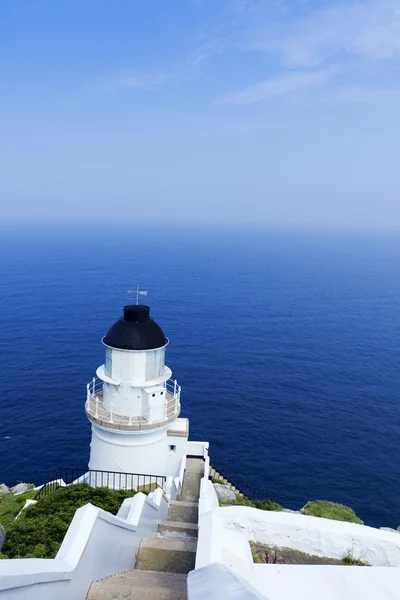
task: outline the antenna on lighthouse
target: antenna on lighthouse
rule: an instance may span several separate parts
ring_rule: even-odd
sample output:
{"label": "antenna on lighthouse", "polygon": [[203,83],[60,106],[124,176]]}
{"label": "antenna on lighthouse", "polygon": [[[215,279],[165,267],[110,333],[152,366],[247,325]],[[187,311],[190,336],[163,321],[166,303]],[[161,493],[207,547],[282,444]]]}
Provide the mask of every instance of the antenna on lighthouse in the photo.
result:
{"label": "antenna on lighthouse", "polygon": [[140,296],[146,296],[147,298],[148,292],[147,290],[139,290],[139,287],[138,284],[136,290],[128,290],[128,294],[136,294],[136,305],[139,305],[141,300]]}

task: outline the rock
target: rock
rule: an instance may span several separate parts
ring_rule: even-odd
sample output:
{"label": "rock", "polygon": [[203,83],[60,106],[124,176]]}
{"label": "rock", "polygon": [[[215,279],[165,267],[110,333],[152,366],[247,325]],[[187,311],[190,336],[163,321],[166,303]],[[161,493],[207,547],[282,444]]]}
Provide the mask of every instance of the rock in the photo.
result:
{"label": "rock", "polygon": [[237,498],[235,492],[224,485],[216,483],[213,483],[218,499],[224,502],[230,502],[235,503]]}
{"label": "rock", "polygon": [[388,527],[381,527],[378,529],[385,531],[389,531],[397,533],[400,533],[400,530],[398,530]]}
{"label": "rock", "polygon": [[281,512],[295,514],[305,514],[300,511],[299,511],[288,509],[283,508],[281,511]]}
{"label": "rock", "polygon": [[14,494],[17,494],[25,492],[32,488],[32,484],[22,483],[20,483],[15,486],[12,487],[10,491]]}
{"label": "rock", "polygon": [[6,532],[4,526],[0,524],[0,553],[6,539]]}
{"label": "rock", "polygon": [[400,533],[400,526],[398,526],[397,528],[397,532],[398,530]]}
{"label": "rock", "polygon": [[0,484],[0,496],[2,496],[10,493],[10,489],[4,484]]}

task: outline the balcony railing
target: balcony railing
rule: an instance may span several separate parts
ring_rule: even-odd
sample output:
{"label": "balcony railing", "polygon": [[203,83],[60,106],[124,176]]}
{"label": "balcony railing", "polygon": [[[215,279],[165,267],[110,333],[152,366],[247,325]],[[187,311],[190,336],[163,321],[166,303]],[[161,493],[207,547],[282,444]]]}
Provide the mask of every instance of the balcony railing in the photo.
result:
{"label": "balcony railing", "polygon": [[127,409],[127,405],[120,402],[104,403],[103,386],[104,384],[102,380],[94,378],[87,386],[87,399],[85,405],[86,413],[90,420],[103,426],[108,428],[126,430],[144,430],[167,424],[179,416],[180,410],[180,398],[181,388],[176,381],[169,380],[164,385],[165,392],[162,397],[162,400],[153,401],[152,397],[149,407],[141,405],[139,410],[140,414],[132,414],[126,415]]}

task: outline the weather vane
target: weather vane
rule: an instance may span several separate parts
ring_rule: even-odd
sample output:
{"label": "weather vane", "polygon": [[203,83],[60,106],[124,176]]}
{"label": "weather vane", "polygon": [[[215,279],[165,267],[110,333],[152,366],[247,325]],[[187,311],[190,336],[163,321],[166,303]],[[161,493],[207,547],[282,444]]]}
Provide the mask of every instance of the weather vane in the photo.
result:
{"label": "weather vane", "polygon": [[141,298],[139,297],[143,296],[147,297],[148,293],[148,291],[146,290],[139,290],[139,286],[138,284],[136,290],[128,290],[128,294],[136,294],[136,305],[139,305],[140,303]]}

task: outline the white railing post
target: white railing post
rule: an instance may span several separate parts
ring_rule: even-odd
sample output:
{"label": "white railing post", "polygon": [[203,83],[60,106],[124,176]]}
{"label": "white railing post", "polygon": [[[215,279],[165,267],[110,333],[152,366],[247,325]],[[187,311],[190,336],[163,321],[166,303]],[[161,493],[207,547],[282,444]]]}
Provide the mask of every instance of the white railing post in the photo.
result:
{"label": "white railing post", "polygon": [[176,378],[174,381],[174,397],[176,396],[177,382]]}
{"label": "white railing post", "polygon": [[89,401],[90,397],[90,385],[88,382],[87,387],[87,401]]}
{"label": "white railing post", "polygon": [[113,404],[111,404],[110,411],[110,418],[109,423],[113,424]]}
{"label": "white railing post", "polygon": [[95,394],[95,377],[93,377],[92,384],[93,388],[92,393],[94,397]]}
{"label": "white railing post", "polygon": [[96,397],[96,406],[95,417],[97,418],[99,417],[98,412],[98,406],[99,400],[97,396]]}

